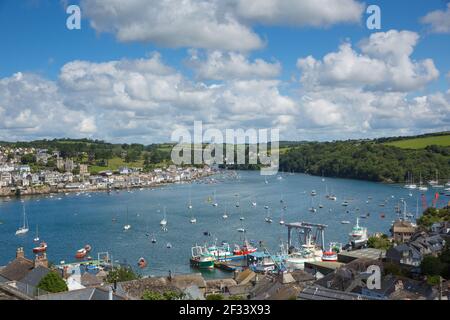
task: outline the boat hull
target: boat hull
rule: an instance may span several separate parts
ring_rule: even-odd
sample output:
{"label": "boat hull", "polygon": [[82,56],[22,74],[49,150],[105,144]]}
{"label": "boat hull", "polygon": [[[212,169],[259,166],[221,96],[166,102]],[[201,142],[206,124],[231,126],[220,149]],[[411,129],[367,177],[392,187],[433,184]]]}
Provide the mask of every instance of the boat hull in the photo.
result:
{"label": "boat hull", "polygon": [[190,261],[191,266],[192,266],[199,269],[213,269],[214,267],[214,260],[203,260],[191,258]]}

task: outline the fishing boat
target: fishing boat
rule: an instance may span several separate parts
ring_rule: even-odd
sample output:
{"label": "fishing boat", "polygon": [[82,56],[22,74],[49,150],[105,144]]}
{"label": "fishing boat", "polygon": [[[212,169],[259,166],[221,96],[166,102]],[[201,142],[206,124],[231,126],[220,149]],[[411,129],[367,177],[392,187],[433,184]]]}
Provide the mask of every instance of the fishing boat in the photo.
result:
{"label": "fishing boat", "polygon": [[86,257],[87,253],[86,249],[84,248],[82,248],[78,250],[77,251],[75,255],[75,258],[78,259],[84,259]]}
{"label": "fishing boat", "polygon": [[249,244],[247,240],[244,240],[243,246],[235,245],[235,249],[233,250],[233,254],[237,256],[244,256],[257,251],[257,248],[256,248]]}
{"label": "fishing boat", "polygon": [[207,249],[201,246],[195,245],[197,246],[192,247],[191,250],[191,255],[190,262],[191,266],[201,269],[213,269],[214,267],[214,260],[215,262],[214,256],[207,251]]}
{"label": "fishing boat", "polygon": [[323,253],[321,248],[317,246],[312,240],[311,236],[307,236],[306,242],[301,247],[299,251],[295,251],[288,255],[284,260],[286,265],[289,269],[300,270],[304,270],[304,262],[316,262],[321,260]]}
{"label": "fishing boat", "polygon": [[238,193],[236,196],[237,196],[237,200],[235,205],[236,207],[240,207],[240,203],[239,198],[240,197]]}
{"label": "fishing boat", "polygon": [[350,221],[344,220],[340,222],[342,223],[340,224],[350,224]]}
{"label": "fishing boat", "polygon": [[337,201],[337,197],[335,195],[331,195],[330,194],[329,199],[333,201]]}
{"label": "fishing boat", "polygon": [[22,235],[28,233],[29,229],[28,222],[26,215],[25,207],[23,205],[23,225],[14,233],[17,235]]}
{"label": "fishing boat", "polygon": [[341,205],[344,206],[349,206],[349,202],[346,200],[344,201],[343,201]]}
{"label": "fishing boat", "polygon": [[258,204],[254,201],[251,203],[253,207],[256,207],[257,205]]}
{"label": "fishing boat", "polygon": [[37,254],[40,253],[46,252],[47,248],[47,243],[43,242],[41,242],[39,246],[33,248],[33,253]]}
{"label": "fishing boat", "polygon": [[166,249],[167,247],[168,249],[172,248],[172,245],[169,241],[166,245]]}
{"label": "fishing boat", "polygon": [[323,252],[322,259],[322,261],[327,262],[337,262],[338,260],[338,253],[342,250],[342,246],[341,244],[333,243],[334,242],[330,243],[330,246],[328,251]]}
{"label": "fishing boat", "polygon": [[147,267],[148,264],[146,260],[144,259],[146,258],[141,257],[138,261],[137,265],[142,269]]}
{"label": "fishing boat", "polygon": [[277,267],[277,265],[274,260],[272,256],[267,252],[254,252],[256,253],[252,253],[247,256],[248,261],[247,262],[250,270],[257,273],[266,273],[275,271]]}
{"label": "fishing boat", "polygon": [[264,209],[268,210],[266,209],[269,209],[269,207],[270,206],[266,205],[265,204]]}
{"label": "fishing boat", "polygon": [[318,193],[314,190],[312,190],[310,195],[312,196],[316,196],[317,194]]}
{"label": "fishing boat", "polygon": [[216,244],[209,246],[206,248],[208,253],[212,255],[215,259],[217,261],[226,261],[231,259],[229,258],[233,256],[233,252],[231,251],[230,246],[227,242],[223,242],[221,246],[217,246]]}
{"label": "fishing boat", "polygon": [[349,234],[350,242],[355,245],[359,245],[366,242],[368,238],[367,228],[359,226],[359,220],[357,217],[356,221],[356,225],[352,228],[352,230]]}
{"label": "fishing boat", "polygon": [[155,244],[157,241],[154,233],[152,234],[151,243]]}

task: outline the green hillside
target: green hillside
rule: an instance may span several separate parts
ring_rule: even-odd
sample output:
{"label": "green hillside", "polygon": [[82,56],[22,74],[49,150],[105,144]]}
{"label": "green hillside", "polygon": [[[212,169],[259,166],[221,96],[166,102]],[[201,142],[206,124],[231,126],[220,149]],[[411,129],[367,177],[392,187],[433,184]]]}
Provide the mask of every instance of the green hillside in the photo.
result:
{"label": "green hillside", "polygon": [[450,135],[443,135],[441,136],[434,136],[417,138],[400,140],[391,142],[385,143],[386,145],[393,146],[405,149],[423,149],[427,147],[432,145],[445,146],[450,146]]}

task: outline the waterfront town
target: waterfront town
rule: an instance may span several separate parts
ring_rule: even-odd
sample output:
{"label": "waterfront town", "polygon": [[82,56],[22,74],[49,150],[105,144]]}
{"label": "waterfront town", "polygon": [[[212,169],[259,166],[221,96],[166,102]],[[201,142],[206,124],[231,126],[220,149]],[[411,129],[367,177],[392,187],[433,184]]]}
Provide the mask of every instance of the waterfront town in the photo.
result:
{"label": "waterfront town", "polygon": [[[393,227],[390,240],[396,244],[386,250],[367,247],[340,251],[335,259],[305,262],[303,268],[292,270],[258,270],[249,266],[230,270],[230,276],[222,279],[208,279],[203,277],[202,273],[176,274],[169,272],[166,276],[152,277],[124,277],[118,273],[133,272],[126,266],[113,266],[108,254],[99,255],[98,260],[57,266],[49,263],[50,257],[46,253],[38,254],[34,257],[25,257],[24,248],[18,247],[15,253],[11,251],[11,262],[0,268],[0,299],[29,300],[179,300],[365,300],[450,300],[450,282],[440,277],[430,282],[431,277],[423,274],[421,268],[431,268],[422,262],[427,259],[445,256],[448,264],[449,249],[447,244],[450,238],[450,226],[449,222],[433,224],[429,231],[421,230],[412,224],[398,221]],[[50,274],[60,280],[65,288],[53,294],[37,287]],[[367,268],[377,266],[381,269],[379,288],[374,288],[369,285],[372,274]],[[255,258],[267,260],[272,256],[262,249],[246,256],[245,261]]]}
{"label": "waterfront town", "polygon": [[[207,166],[199,168],[193,167],[177,167],[173,165],[154,169],[148,172],[143,172],[143,168],[137,168],[121,167],[114,171],[110,170],[101,171],[96,174],[91,174],[87,164],[76,163],[73,159],[59,157],[59,152],[54,150],[51,154],[46,149],[10,147],[0,145],[0,196],[31,195],[44,194],[62,192],[100,191],[122,189],[150,187],[167,183],[183,182],[195,180],[210,175],[214,170]],[[25,157],[32,157],[36,163],[45,167],[51,158],[56,163],[56,170],[43,169],[39,170],[32,170],[31,165],[22,163]]]}
{"label": "waterfront town", "polygon": [[[393,313],[376,304],[395,304],[401,301],[432,301],[434,311],[450,302],[450,1],[318,0],[150,0],[0,1],[0,269],[0,307],[12,305],[11,319],[30,311],[36,317],[38,309],[17,306],[38,301],[118,301],[135,301],[132,308],[119,303],[93,303],[94,313],[83,307],[66,309],[81,315],[108,317],[121,307],[129,317],[153,316],[159,308],[165,317],[183,318],[279,318],[282,311],[299,318],[310,312],[331,317],[343,312],[365,320],[370,315],[383,318]],[[417,302],[395,308],[404,319],[422,305]],[[38,308],[46,316],[66,316],[61,312]],[[336,306],[324,306],[329,301],[342,301]],[[138,303],[146,311],[137,313]]]}
{"label": "waterfront town", "polygon": [[[167,265],[167,276],[144,276],[137,273],[135,266],[112,259],[109,252],[95,252],[89,244],[76,252],[76,262],[52,262],[52,250],[47,248],[47,243],[36,240],[36,246],[31,257],[25,253],[31,248],[17,247],[15,254],[11,249],[9,263],[0,267],[0,299],[45,300],[190,300],[194,299],[257,300],[387,300],[448,300],[450,294],[448,281],[450,224],[448,220],[449,207],[436,208],[436,201],[416,219],[406,211],[406,202],[402,201],[394,207],[398,217],[392,224],[389,236],[372,230],[372,234],[357,221],[350,231],[348,244],[330,243],[329,250],[323,238],[327,225],[317,223],[280,221],[280,225],[287,228],[287,243],[275,254],[262,244],[249,243],[244,234],[243,244],[232,249],[228,243],[193,246],[190,262],[193,273],[174,273]],[[230,176],[234,171],[226,172],[206,166],[200,168],[169,165],[144,172],[142,168],[121,167],[116,170],[106,170],[91,174],[87,165],[60,156],[60,152],[43,149],[0,146],[0,171],[1,195],[10,197],[74,191],[78,193],[149,187],[170,183],[187,182],[212,176]],[[42,168],[52,160],[56,165],[56,170],[35,170],[23,160],[31,157]],[[217,268],[229,275],[212,279],[204,276],[203,272]],[[61,288],[47,288],[45,284],[50,276],[61,282]],[[137,269],[147,267],[147,260],[140,258]],[[326,194],[325,198],[332,202],[336,201],[336,195]],[[443,190],[438,183],[432,181],[430,187]],[[373,285],[374,275],[379,275],[378,287]],[[293,234],[299,234],[299,243],[294,243]],[[312,201],[318,195],[314,189],[310,195]],[[208,203],[217,206],[215,199],[208,199]],[[350,203],[346,200],[341,204],[345,209]],[[272,218],[268,215],[264,221],[272,223]],[[290,179],[293,174],[284,174],[284,179]],[[160,225],[166,229],[165,216]],[[403,187],[409,191],[413,187],[408,184]],[[314,213],[317,209],[313,207],[308,210]],[[275,180],[283,179],[281,173]],[[250,206],[256,207],[256,202],[251,202]],[[280,201],[287,208],[283,197]],[[196,222],[195,218],[190,219],[191,224]],[[152,236],[151,243],[157,242]],[[228,219],[225,211],[223,219]],[[374,274],[374,266],[379,270]]]}

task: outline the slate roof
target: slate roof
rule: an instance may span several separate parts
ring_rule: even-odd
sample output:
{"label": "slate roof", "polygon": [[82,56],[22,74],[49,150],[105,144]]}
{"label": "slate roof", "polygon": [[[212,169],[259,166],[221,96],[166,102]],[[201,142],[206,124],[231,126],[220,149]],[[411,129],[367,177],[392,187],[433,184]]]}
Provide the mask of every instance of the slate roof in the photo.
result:
{"label": "slate roof", "polygon": [[[37,298],[40,300],[109,300],[109,295],[108,288],[85,288],[83,289],[75,290],[66,292],[42,295]],[[125,300],[125,298],[117,294],[113,294],[113,300]]]}
{"label": "slate roof", "polygon": [[30,260],[25,258],[19,257],[14,260],[7,265],[7,266],[0,270],[0,276],[7,279],[11,281],[18,281],[26,277],[29,272],[34,268],[34,262]]}
{"label": "slate roof", "polygon": [[30,285],[36,288],[42,278],[46,276],[50,271],[49,269],[41,266],[37,266],[39,267],[35,268],[28,272],[28,273],[24,278],[19,281],[21,282]]}
{"label": "slate roof", "polygon": [[91,287],[98,286],[102,284],[102,280],[97,277],[94,275],[88,272],[85,272],[81,277],[81,284],[86,287]]}
{"label": "slate roof", "polygon": [[377,300],[379,299],[369,297],[354,293],[350,293],[336,290],[328,289],[315,286],[309,286],[300,291],[298,298],[301,300]]}

